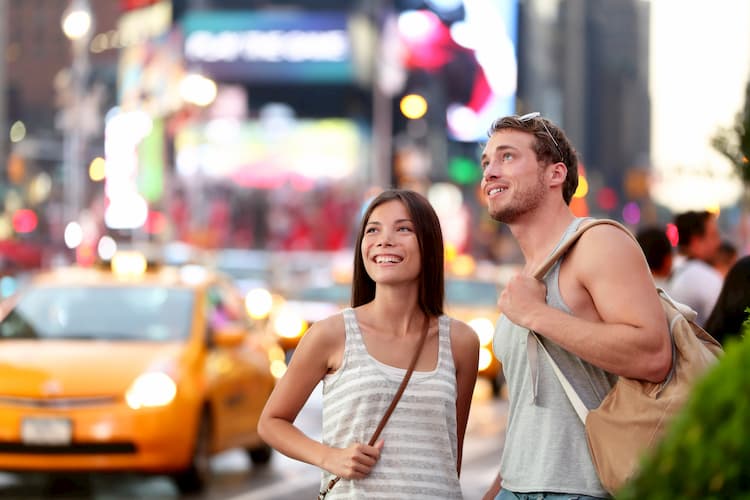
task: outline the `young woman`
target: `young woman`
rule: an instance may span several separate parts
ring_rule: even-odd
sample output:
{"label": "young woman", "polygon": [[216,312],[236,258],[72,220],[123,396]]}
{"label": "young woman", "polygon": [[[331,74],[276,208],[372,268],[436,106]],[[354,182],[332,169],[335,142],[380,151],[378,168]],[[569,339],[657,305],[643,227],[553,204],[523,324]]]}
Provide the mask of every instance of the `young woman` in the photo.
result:
{"label": "young woman", "polygon": [[[443,315],[444,281],[443,241],[438,218],[428,201],[421,194],[406,190],[385,190],[372,201],[363,217],[355,249],[351,308],[313,324],[299,343],[284,377],[280,380],[265,407],[258,427],[265,442],[287,456],[323,468],[321,487],[325,487],[334,475],[342,478],[325,500],[377,498],[452,499],[462,498],[459,480],[462,448],[472,394],[477,375],[478,339],[469,325]],[[323,381],[323,442],[311,439],[294,426],[294,420],[319,381]],[[398,388],[415,351],[425,322],[429,323],[426,341],[409,383],[381,435],[373,447],[367,444]]]}
{"label": "young woman", "polygon": [[738,259],[729,270],[723,282],[722,288],[715,305],[704,327],[714,338],[723,344],[731,338],[741,338],[743,323],[750,315],[745,311],[750,305],[750,255]]}

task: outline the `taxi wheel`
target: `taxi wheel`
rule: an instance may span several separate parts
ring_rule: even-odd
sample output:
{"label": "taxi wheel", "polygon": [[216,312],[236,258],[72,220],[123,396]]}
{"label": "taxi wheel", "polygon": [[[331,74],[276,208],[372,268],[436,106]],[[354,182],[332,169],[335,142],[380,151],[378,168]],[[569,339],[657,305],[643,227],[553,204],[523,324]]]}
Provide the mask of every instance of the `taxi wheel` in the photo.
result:
{"label": "taxi wheel", "polygon": [[249,448],[246,450],[249,457],[254,465],[262,465],[266,464],[270,461],[272,454],[272,450],[270,446],[264,444],[254,448]]}
{"label": "taxi wheel", "polygon": [[180,492],[184,494],[200,492],[204,489],[208,482],[211,474],[210,463],[211,421],[209,413],[204,412],[201,417],[195,441],[194,449],[189,466],[175,475],[174,480]]}

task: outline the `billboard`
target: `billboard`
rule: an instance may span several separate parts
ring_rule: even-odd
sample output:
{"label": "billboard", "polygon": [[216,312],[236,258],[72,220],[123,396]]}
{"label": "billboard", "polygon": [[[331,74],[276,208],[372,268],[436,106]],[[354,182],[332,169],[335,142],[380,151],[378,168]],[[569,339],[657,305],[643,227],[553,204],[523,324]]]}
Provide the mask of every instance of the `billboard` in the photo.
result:
{"label": "billboard", "polygon": [[364,133],[352,120],[332,118],[319,120],[307,119],[293,119],[286,122],[268,124],[261,121],[215,120],[210,122],[187,125],[178,132],[175,139],[176,166],[179,173],[184,176],[199,175],[205,179],[226,180],[242,187],[272,189],[288,183],[301,190],[311,189],[318,180],[337,180],[363,178],[365,174],[366,140]]}
{"label": "billboard", "polygon": [[517,88],[518,0],[465,0],[461,2],[463,13],[462,18],[447,22],[435,6],[436,11],[424,9],[401,12],[398,21],[400,37],[405,48],[404,67],[410,70],[420,70],[431,75],[437,75],[444,85],[448,132],[450,138],[459,141],[473,142],[485,140],[487,127],[495,118],[514,113]]}
{"label": "billboard", "polygon": [[214,11],[194,11],[186,14],[180,23],[184,34],[184,55],[187,65],[198,65],[206,75],[218,80],[244,82],[297,82],[304,83],[317,82],[326,83],[349,82],[355,80],[356,72],[353,47],[346,13],[340,12],[280,11],[240,12]]}

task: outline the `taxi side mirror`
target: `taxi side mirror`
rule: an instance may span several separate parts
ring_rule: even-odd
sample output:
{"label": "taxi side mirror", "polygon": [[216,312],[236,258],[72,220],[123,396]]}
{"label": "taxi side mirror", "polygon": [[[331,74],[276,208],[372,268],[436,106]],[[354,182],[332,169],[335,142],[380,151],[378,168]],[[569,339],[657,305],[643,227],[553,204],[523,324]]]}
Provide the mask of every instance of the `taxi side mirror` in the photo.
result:
{"label": "taxi side mirror", "polygon": [[240,346],[245,341],[247,333],[244,327],[239,324],[227,324],[213,331],[213,338],[214,344],[221,347],[232,348]]}

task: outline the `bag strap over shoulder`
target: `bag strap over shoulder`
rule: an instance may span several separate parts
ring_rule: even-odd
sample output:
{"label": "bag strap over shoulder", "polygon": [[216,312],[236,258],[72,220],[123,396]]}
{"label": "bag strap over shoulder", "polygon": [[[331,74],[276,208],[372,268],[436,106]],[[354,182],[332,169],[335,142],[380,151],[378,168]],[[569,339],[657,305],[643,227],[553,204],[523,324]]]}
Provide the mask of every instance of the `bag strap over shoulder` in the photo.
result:
{"label": "bag strap over shoulder", "polygon": [[[555,374],[562,386],[576,413],[584,424],[589,411],[578,394],[540,340],[537,333],[530,330],[527,345],[527,354],[531,370],[534,395],[536,398],[536,387],[538,380],[538,348],[542,350],[548,359]],[[592,219],[585,221],[553,252],[549,256],[537,269],[533,274],[534,278],[541,280],[554,265],[577,241],[584,232],[594,226],[604,224],[612,225],[621,229],[638,243],[634,236],[625,226],[614,220],[608,219]]]}
{"label": "bag strap over shoulder", "polygon": [[560,258],[576,243],[578,239],[584,232],[592,227],[603,224],[613,225],[621,229],[637,243],[636,238],[629,229],[617,221],[610,219],[592,219],[583,221],[580,225],[567,239],[563,241],[557,249],[549,255],[547,259],[541,264],[533,274],[535,278],[541,280]]}

